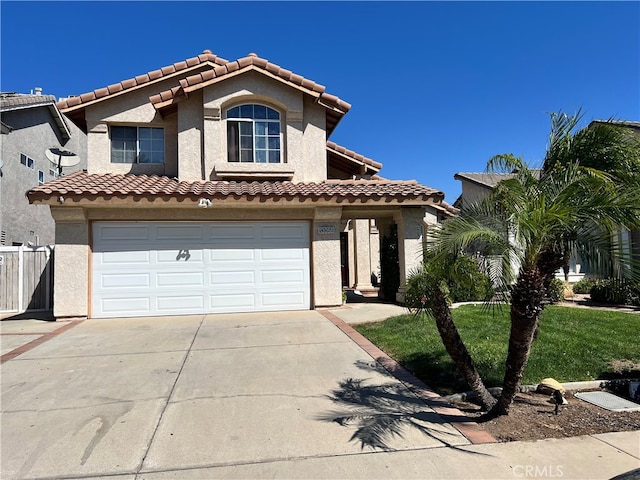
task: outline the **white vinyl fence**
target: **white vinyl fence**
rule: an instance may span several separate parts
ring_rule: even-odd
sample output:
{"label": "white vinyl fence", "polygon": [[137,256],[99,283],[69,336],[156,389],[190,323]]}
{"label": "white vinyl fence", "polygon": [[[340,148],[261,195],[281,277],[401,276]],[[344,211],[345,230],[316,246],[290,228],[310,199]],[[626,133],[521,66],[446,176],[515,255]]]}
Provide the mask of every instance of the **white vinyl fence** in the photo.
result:
{"label": "white vinyl fence", "polygon": [[26,246],[8,247],[0,246],[0,313],[21,313],[27,311],[47,311],[53,308],[53,246],[32,247]]}

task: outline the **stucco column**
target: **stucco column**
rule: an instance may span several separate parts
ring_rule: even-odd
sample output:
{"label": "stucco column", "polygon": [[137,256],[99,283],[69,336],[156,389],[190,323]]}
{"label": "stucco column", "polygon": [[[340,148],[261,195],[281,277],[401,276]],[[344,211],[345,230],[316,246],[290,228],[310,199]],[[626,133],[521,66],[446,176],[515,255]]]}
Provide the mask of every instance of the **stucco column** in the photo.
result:
{"label": "stucco column", "polygon": [[371,265],[370,236],[369,219],[353,219],[354,227],[355,259],[355,288],[359,290],[371,290],[373,287],[371,283]]}
{"label": "stucco column", "polygon": [[423,260],[423,219],[425,215],[424,208],[419,207],[415,208],[403,208],[393,216],[398,228],[398,253],[399,259],[400,281],[399,289],[396,295],[396,300],[400,302],[404,301],[404,294],[407,277],[420,266]]}
{"label": "stucco column", "polygon": [[331,207],[329,208],[316,208],[314,215],[312,237],[313,241],[312,250],[312,271],[314,308],[340,305],[342,301],[340,250],[340,223],[342,211],[342,207]]}
{"label": "stucco column", "polygon": [[202,105],[197,105],[195,101],[181,103],[178,108],[178,176],[180,180],[192,181],[207,180],[212,169],[211,162],[205,162],[209,154],[210,144],[205,151],[202,144],[203,134],[206,125],[205,137],[212,143],[217,139],[215,126],[221,122],[216,121],[215,113],[207,111],[203,117]]}
{"label": "stucco column", "polygon": [[51,212],[55,222],[54,281],[54,306],[53,313],[56,318],[84,317],[88,315],[90,275],[89,268],[89,232],[86,212],[83,208],[69,207],[52,207]]}

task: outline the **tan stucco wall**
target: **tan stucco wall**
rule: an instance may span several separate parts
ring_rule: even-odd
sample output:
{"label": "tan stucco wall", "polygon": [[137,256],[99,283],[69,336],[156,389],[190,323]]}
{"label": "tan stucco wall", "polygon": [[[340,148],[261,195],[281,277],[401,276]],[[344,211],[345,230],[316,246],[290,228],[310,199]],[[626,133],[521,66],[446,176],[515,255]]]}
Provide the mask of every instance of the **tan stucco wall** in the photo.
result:
{"label": "tan stucco wall", "polygon": [[[172,87],[176,84],[177,80],[167,80],[120,95],[115,95],[107,101],[103,101],[86,107],[85,114],[87,125],[87,146],[88,160],[87,169],[89,173],[117,173],[124,174],[128,173],[170,175],[175,169],[176,158],[168,156],[175,151],[176,138],[172,136],[176,129],[177,116],[173,116],[163,119],[149,101],[150,96]],[[163,165],[141,164],[136,165],[111,163],[110,158],[110,139],[108,126],[113,124],[118,125],[141,125],[165,128],[165,163],[168,168]]]}
{"label": "tan stucco wall", "polygon": [[284,170],[293,170],[293,182],[321,181],[326,179],[326,135],[324,130],[325,114],[324,108],[304,98],[303,93],[280,82],[255,72],[249,72],[204,88],[203,100],[205,172],[207,179],[218,179],[217,169],[227,170],[230,165],[227,161],[226,110],[242,103],[258,103],[268,105],[280,112],[283,128],[283,150],[286,166],[274,164],[266,164],[238,165],[237,169],[248,168],[254,171],[276,174]]}
{"label": "tan stucco wall", "polygon": [[342,304],[342,297],[340,259],[340,222],[342,210],[339,206],[331,208],[316,208],[313,224],[312,241],[312,280],[314,304],[315,308],[338,305]]}
{"label": "tan stucco wall", "polygon": [[194,92],[194,95],[186,102],[182,102],[178,109],[178,126],[177,130],[178,134],[178,178],[181,180],[191,181],[206,180],[204,165],[202,161],[204,123],[202,107],[202,92]]}
{"label": "tan stucco wall", "polygon": [[[262,173],[290,177],[293,182],[318,182],[326,179],[326,154],[325,109],[315,103],[315,99],[290,86],[257,72],[247,72],[191,93],[177,104],[177,113],[163,118],[149,101],[149,97],[176,85],[178,80],[172,79],[128,92],[86,107],[88,158],[88,173],[153,174],[175,176],[187,181],[227,179],[230,171],[238,170],[242,173]],[[283,156],[285,164],[228,164],[227,159],[227,145],[225,113],[228,108],[247,102],[266,104],[281,112],[283,131]],[[165,165],[110,163],[109,125],[146,125],[165,128]],[[228,172],[226,177],[217,174],[216,169]]]}
{"label": "tan stucco wall", "polygon": [[51,212],[56,222],[54,264],[55,271],[54,280],[54,314],[55,318],[76,317],[85,317],[88,311],[89,287],[89,235],[88,224],[84,210],[80,208],[64,208],[52,207]]}
{"label": "tan stucco wall", "polygon": [[407,277],[421,265],[423,257],[423,220],[425,216],[424,208],[402,208],[398,214],[393,216],[398,228],[398,246],[400,274],[400,285],[396,300],[403,302],[404,297],[404,292]]}

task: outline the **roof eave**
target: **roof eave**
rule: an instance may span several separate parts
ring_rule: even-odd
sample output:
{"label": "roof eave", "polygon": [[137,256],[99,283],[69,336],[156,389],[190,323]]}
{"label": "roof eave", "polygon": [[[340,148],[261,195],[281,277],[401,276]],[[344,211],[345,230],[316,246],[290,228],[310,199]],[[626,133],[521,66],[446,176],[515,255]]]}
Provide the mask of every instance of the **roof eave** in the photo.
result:
{"label": "roof eave", "polygon": [[278,197],[258,195],[243,195],[239,196],[231,195],[222,198],[205,194],[171,195],[107,194],[66,194],[62,193],[48,194],[37,192],[27,194],[30,203],[34,205],[45,205],[63,207],[119,208],[152,207],[165,206],[170,207],[197,208],[201,198],[209,199],[212,203],[211,208],[222,206],[226,208],[244,208],[256,205],[265,206],[298,206],[307,205],[315,207],[322,206],[396,206],[400,207],[417,206],[436,206],[442,201],[437,191],[429,195],[419,195],[414,198],[399,197],[386,195],[376,196],[344,196],[340,197],[327,195],[314,197],[295,195]]}

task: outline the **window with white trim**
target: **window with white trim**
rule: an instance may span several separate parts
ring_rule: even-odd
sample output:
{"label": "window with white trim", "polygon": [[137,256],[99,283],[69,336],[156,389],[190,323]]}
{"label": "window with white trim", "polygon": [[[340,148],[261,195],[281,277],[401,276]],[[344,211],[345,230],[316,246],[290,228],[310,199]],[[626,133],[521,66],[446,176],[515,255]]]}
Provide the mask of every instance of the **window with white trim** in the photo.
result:
{"label": "window with white trim", "polygon": [[26,166],[31,169],[34,169],[34,165],[35,163],[33,159],[23,154],[20,154],[20,163],[25,166]]}
{"label": "window with white trim", "polygon": [[111,163],[123,163],[164,164],[164,129],[152,127],[116,126],[110,126],[111,142]]}
{"label": "window with white trim", "polygon": [[273,109],[264,105],[254,104],[244,104],[229,109],[226,113],[228,162],[283,163],[282,152],[282,143],[280,113]]}
{"label": "window with white trim", "polygon": [[44,171],[38,170],[38,184],[41,185],[45,183],[45,176]]}

